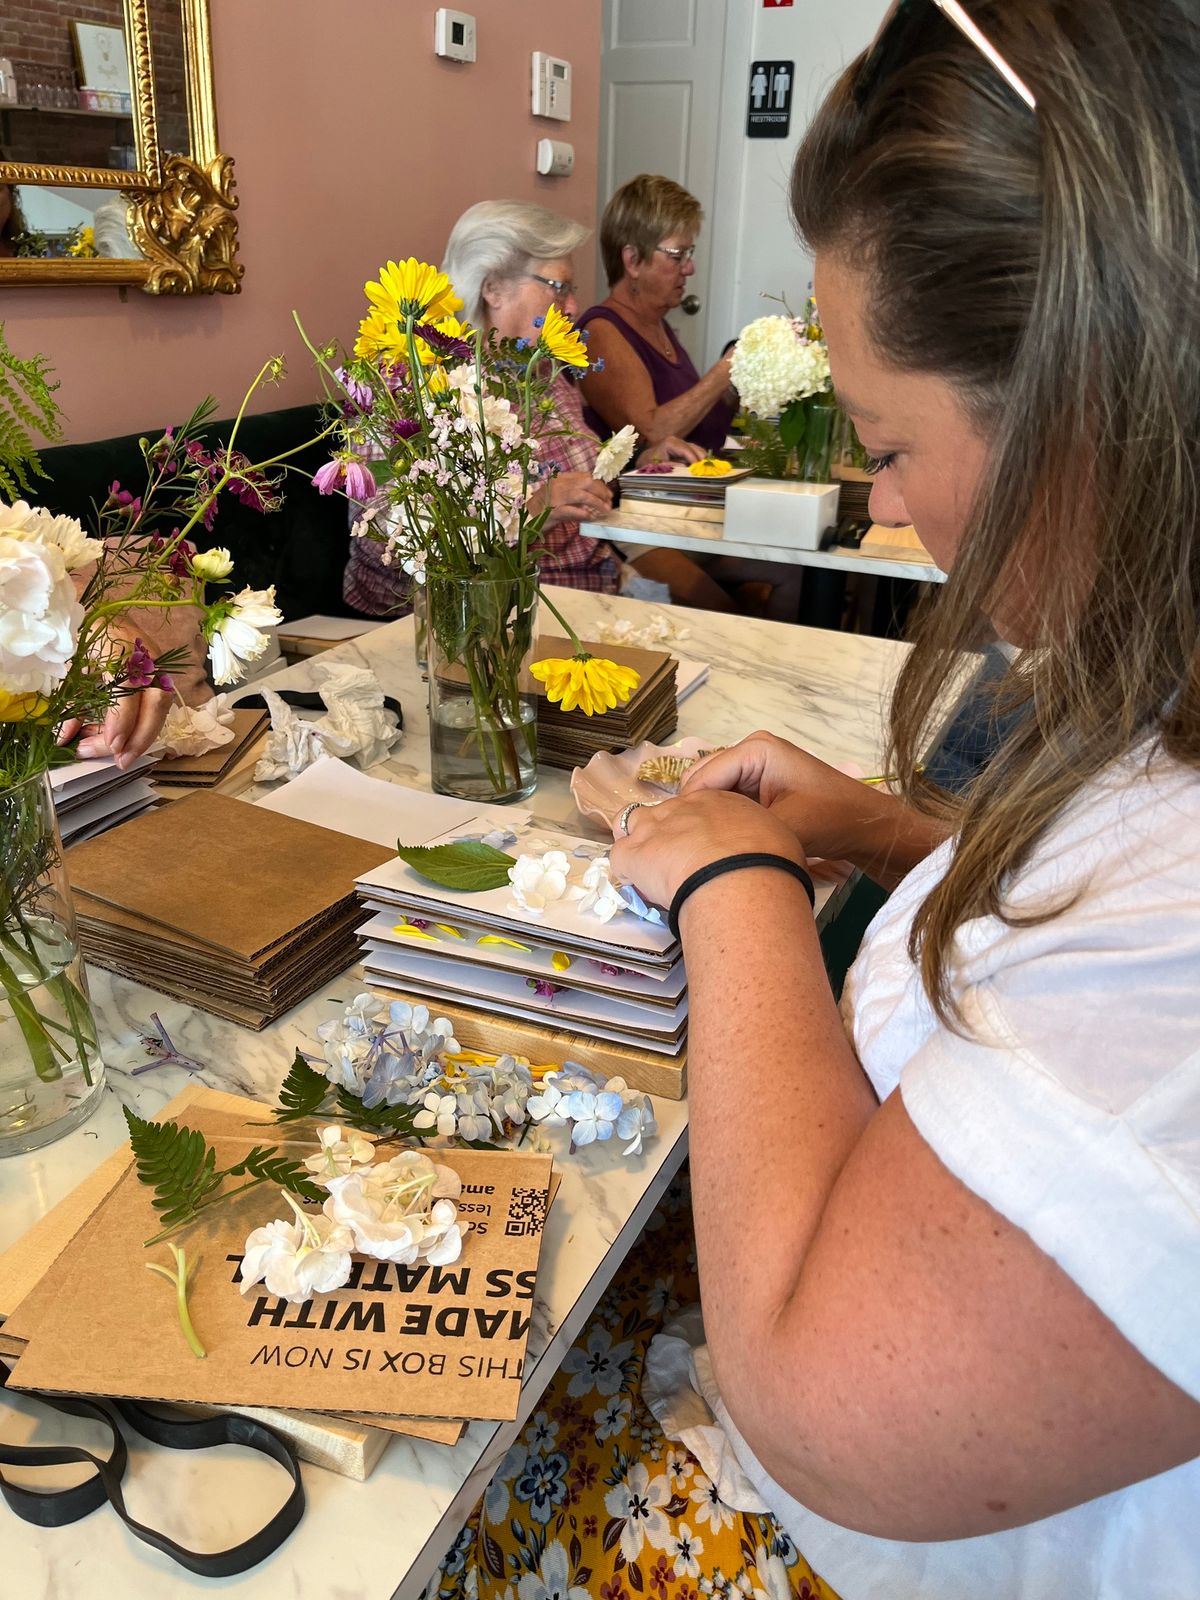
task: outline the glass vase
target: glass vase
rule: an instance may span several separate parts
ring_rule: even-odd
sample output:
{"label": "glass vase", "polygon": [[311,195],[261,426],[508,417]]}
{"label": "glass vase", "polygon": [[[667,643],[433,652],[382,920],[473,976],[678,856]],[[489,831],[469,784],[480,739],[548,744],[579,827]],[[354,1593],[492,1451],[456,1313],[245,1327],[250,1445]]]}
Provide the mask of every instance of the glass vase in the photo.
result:
{"label": "glass vase", "polygon": [[428,670],[428,604],[425,584],[414,582],[412,593],[412,601],[414,628],[414,643],[416,663],[419,672],[424,676]]}
{"label": "glass vase", "polygon": [[537,782],[537,685],[528,672],[535,638],[537,571],[526,569],[501,578],[427,573],[430,737],[432,786],[436,792],[489,803],[519,800],[531,794]]}
{"label": "glass vase", "polygon": [[830,483],[837,442],[837,425],[841,410],[835,402],[815,399],[808,402],[806,409],[806,424],[802,447],[800,478],[803,482],[825,484]]}
{"label": "glass vase", "polygon": [[99,1104],[104,1074],[76,929],[74,912],[48,776],[41,774],[0,792],[0,1038],[0,1156],[32,1150],[60,1137],[83,1122]]}

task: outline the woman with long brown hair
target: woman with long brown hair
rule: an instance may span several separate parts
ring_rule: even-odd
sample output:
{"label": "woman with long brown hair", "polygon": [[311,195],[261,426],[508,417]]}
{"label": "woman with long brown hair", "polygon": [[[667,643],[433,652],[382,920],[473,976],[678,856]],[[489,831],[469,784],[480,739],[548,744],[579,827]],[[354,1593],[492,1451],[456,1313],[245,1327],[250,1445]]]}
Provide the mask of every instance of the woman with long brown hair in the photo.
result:
{"label": "woman with long brown hair", "polygon": [[[684,1421],[661,1376],[687,1363],[650,1352],[655,1413],[710,1457],[718,1428],[735,1456],[728,1493],[763,1506],[824,1582],[792,1579],[799,1592],[875,1600],[1182,1600],[1200,1595],[1200,586],[1200,28],[1194,0],[969,0],[901,0],[871,50],[844,72],[802,143],[794,169],[793,213],[816,258],[816,283],[836,387],[876,465],[874,519],[912,524],[949,575],[894,691],[891,764],[904,793],[883,796],[764,733],[704,762],[673,801],[628,813],[613,868],[670,911],[688,961],[692,1192],[706,1352],[693,1358],[698,1395]],[[1023,649],[997,694],[1008,736],[957,806],[924,786],[918,763],[964,649],[987,629]],[[839,1015],[823,971],[804,864],[812,855],[848,857],[894,889],[849,974]],[[612,1470],[625,1485],[648,1469],[630,1456]]]}

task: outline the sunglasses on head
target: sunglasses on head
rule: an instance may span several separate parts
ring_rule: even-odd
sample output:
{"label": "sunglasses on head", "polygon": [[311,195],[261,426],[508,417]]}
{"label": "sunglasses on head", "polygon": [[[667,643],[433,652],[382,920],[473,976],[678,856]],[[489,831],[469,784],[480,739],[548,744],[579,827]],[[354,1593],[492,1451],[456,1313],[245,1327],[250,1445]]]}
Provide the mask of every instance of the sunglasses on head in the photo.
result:
{"label": "sunglasses on head", "polygon": [[962,33],[1031,110],[1036,110],[1036,100],[1031,90],[972,20],[958,0],[893,0],[863,61],[853,90],[856,103],[863,105],[877,84],[908,54],[923,5],[932,4]]}

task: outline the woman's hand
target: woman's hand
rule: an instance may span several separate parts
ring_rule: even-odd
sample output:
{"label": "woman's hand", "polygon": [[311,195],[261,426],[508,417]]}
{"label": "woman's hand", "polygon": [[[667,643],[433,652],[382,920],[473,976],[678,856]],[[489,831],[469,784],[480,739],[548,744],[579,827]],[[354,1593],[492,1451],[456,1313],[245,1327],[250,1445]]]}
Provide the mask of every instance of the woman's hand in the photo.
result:
{"label": "woman's hand", "polygon": [[[77,754],[82,760],[112,755],[116,760],[116,765],[124,771],[156,741],[173,701],[173,693],[153,688],[148,688],[123,695],[110,707],[102,724],[83,727],[83,735],[77,747]],[[58,744],[66,744],[78,734],[82,726],[76,718],[62,724],[58,737]]]}
{"label": "woman's hand", "polygon": [[687,440],[671,435],[660,442],[641,451],[636,458],[636,464],[640,466],[648,464],[670,461],[689,463],[702,459],[705,453],[701,447]]}
{"label": "woman's hand", "polygon": [[678,888],[690,874],[715,861],[748,851],[780,854],[804,866],[806,857],[795,834],[781,819],[747,797],[715,790],[700,791],[652,806],[640,806],[628,815],[628,835],[616,835],[610,856],[615,876],[632,883],[646,899],[668,908]]}
{"label": "woman's hand", "polygon": [[885,791],[848,776],[787,741],[760,731],[696,764],[686,774],[680,793],[686,797],[712,791],[731,791],[758,801],[771,816],[795,832],[807,856],[850,861],[885,887],[891,887],[951,833],[949,823],[923,815]]}
{"label": "woman's hand", "polygon": [[542,527],[549,529],[568,521],[591,521],[606,515],[612,508],[612,494],[608,485],[593,478],[587,472],[560,472],[542,486],[532,498],[530,504],[535,513],[549,505],[549,514]]}

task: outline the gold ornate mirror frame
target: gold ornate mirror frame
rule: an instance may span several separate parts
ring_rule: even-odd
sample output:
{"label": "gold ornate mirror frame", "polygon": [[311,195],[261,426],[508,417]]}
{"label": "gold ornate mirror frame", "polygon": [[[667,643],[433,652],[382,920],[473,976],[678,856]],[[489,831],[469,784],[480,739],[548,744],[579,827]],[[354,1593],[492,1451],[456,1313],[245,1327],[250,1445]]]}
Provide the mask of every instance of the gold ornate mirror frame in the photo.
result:
{"label": "gold ornate mirror frame", "polygon": [[218,149],[208,0],[181,0],[187,105],[191,147],[188,153],[162,153],[159,148],[150,24],[145,0],[123,0],[130,60],[138,168],[134,171],[0,162],[0,182],[115,189],[128,195],[128,232],[145,259],[47,259],[15,257],[0,266],[0,288],[22,285],[138,285],[151,294],[239,293],[243,268],[237,260],[237,225],[232,158]]}

